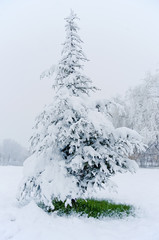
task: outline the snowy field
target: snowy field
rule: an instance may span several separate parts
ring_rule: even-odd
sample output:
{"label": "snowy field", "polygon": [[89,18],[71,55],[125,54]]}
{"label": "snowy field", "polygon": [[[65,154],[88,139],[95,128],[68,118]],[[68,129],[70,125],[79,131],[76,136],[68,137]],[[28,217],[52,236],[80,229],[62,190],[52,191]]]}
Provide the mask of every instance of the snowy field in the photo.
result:
{"label": "snowy field", "polygon": [[88,239],[93,240],[142,240],[159,240],[159,169],[142,169],[138,170],[137,174],[132,175],[130,174],[117,175],[114,179],[118,184],[118,194],[105,192],[100,195],[106,198],[111,198],[117,201],[133,204],[138,208],[138,216],[134,218],[132,217],[122,220],[112,220],[110,219],[100,220],[72,217],[59,217],[54,214],[50,216],[37,207],[33,202],[22,208],[18,207],[16,201],[16,194],[22,175],[22,167],[12,167],[0,167],[0,240],[6,240],[10,239],[15,240],[73,240],[71,239],[80,240]]}

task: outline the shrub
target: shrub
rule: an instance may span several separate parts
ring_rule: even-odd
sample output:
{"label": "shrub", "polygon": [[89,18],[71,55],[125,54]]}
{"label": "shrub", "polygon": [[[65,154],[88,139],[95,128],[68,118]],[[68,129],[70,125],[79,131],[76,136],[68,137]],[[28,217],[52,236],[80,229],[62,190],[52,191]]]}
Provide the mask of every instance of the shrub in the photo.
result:
{"label": "shrub", "polygon": [[[66,206],[66,201],[62,201],[55,198],[52,202],[54,209],[47,209],[48,212],[55,212],[60,216],[67,215],[76,214],[79,216],[84,216],[96,218],[98,219],[104,217],[121,218],[130,216],[134,216],[135,211],[133,206],[124,204],[119,204],[106,200],[86,199],[80,199],[72,200],[72,205],[73,206],[69,205]],[[43,207],[45,206],[40,206]]]}

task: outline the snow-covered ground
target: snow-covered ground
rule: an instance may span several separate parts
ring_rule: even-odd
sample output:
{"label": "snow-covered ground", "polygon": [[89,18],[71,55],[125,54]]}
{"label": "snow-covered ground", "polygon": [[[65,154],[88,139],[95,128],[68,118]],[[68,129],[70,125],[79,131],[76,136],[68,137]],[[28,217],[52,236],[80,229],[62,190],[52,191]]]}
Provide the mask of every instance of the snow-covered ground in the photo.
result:
{"label": "snow-covered ground", "polygon": [[16,240],[73,240],[71,239],[82,240],[88,239],[93,240],[142,240],[159,240],[159,169],[141,169],[134,175],[129,174],[118,175],[114,177],[114,181],[119,185],[118,194],[105,192],[100,194],[101,197],[110,198],[119,201],[133,204],[139,208],[137,217],[131,217],[121,220],[116,220],[106,219],[100,220],[72,217],[59,217],[54,214],[50,216],[40,209],[32,202],[28,205],[24,207],[18,207],[16,201],[16,194],[22,175],[22,167],[0,167],[0,240],[5,240],[9,239]]}

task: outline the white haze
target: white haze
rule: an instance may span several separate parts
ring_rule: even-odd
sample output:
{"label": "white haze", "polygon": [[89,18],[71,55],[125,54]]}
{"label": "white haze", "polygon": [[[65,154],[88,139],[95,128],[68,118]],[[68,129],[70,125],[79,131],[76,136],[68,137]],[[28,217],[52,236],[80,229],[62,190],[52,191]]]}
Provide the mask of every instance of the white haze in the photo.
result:
{"label": "white haze", "polygon": [[71,8],[77,13],[80,18],[79,25],[81,29],[79,34],[84,42],[83,49],[90,61],[86,64],[85,69],[86,73],[102,91],[100,94],[108,98],[116,94],[123,94],[125,90],[132,86],[137,85],[148,71],[153,71],[159,67],[159,29],[158,25],[159,21],[159,2],[154,0],[102,0],[98,1],[90,0],[82,0],[78,1],[68,0],[1,0],[0,3],[0,139],[7,138],[12,138],[28,147],[28,140],[31,134],[35,116],[42,109],[43,105],[49,102],[52,97],[52,92],[51,87],[52,83],[49,79],[39,80],[39,76],[41,72],[52,65],[57,63],[60,57],[62,47],[61,45],[65,38],[64,19],[69,13]]}

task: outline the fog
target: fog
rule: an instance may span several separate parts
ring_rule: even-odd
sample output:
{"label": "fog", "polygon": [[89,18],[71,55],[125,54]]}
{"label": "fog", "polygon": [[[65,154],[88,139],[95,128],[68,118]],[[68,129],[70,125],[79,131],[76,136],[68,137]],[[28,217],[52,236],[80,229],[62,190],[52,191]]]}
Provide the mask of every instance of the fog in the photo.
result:
{"label": "fog", "polygon": [[84,42],[83,49],[90,61],[85,66],[85,72],[102,91],[98,93],[108,98],[118,94],[123,94],[128,88],[139,84],[147,72],[153,71],[159,67],[159,1],[151,0],[101,0],[97,1],[91,0],[82,0],[78,1],[64,0],[0,0],[0,140],[7,138],[12,138],[27,147],[36,115],[40,112],[44,105],[50,102],[53,94],[51,87],[52,83],[50,79],[39,80],[40,73],[59,61],[63,43],[65,39],[65,23],[64,18],[68,16],[71,8],[75,11],[81,20],[79,22],[80,30],[79,34]]}

